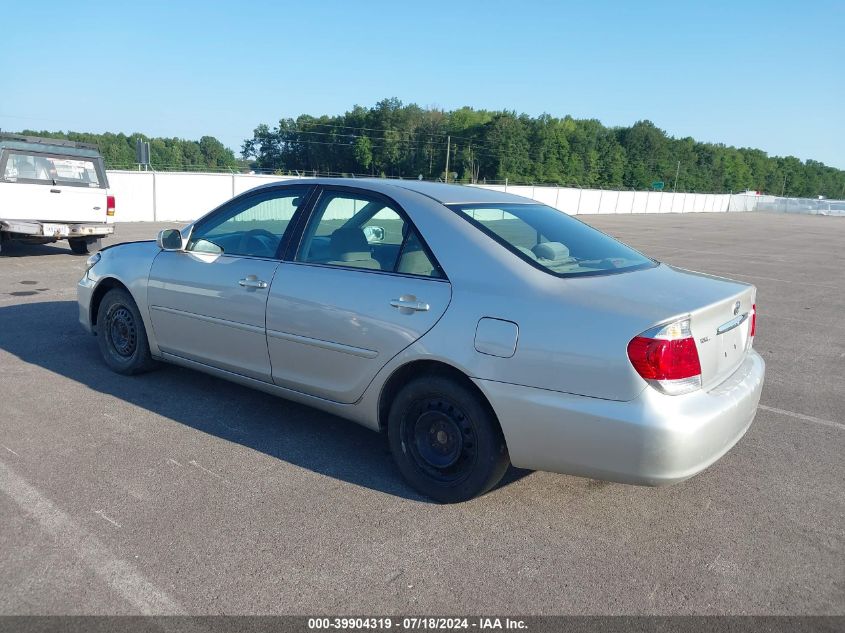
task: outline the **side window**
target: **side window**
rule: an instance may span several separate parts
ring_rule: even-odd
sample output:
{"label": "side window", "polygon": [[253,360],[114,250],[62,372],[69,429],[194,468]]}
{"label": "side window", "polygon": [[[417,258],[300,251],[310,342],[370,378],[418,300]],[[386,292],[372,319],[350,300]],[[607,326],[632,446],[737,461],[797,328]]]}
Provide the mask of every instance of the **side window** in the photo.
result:
{"label": "side window", "polygon": [[415,230],[394,207],[379,198],[364,195],[329,191],[322,195],[306,228],[296,261],[428,276],[440,276],[439,271],[430,261]]}
{"label": "side window", "polygon": [[296,211],[304,204],[308,193],[307,187],[271,191],[266,193],[250,196],[233,204],[230,208],[202,223],[194,229],[187,247],[188,251],[271,258],[276,256],[280,244]]}
{"label": "side window", "polygon": [[400,273],[430,277],[442,279],[443,275],[439,267],[434,264],[425,250],[416,230],[411,230],[408,235],[401,251],[396,271]]}
{"label": "side window", "polygon": [[404,221],[397,211],[381,200],[363,195],[337,192],[325,192],[317,204],[304,234],[297,261],[377,270],[394,271],[403,239]]}

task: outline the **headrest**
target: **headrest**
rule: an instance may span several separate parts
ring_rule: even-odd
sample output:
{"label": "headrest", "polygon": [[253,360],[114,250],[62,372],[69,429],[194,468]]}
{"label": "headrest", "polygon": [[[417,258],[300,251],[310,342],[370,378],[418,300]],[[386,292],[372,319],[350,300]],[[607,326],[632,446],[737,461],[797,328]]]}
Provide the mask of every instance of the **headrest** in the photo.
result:
{"label": "headrest", "polygon": [[428,256],[420,249],[408,250],[403,253],[399,263],[398,271],[403,273],[424,276],[436,276],[435,270]]}
{"label": "headrest", "polygon": [[538,259],[534,252],[531,250],[525,247],[520,246],[516,246],[517,250],[518,250],[528,257],[528,258],[536,261]]}
{"label": "headrest", "polygon": [[568,259],[570,255],[569,249],[563,244],[559,242],[546,242],[535,245],[532,250],[538,258],[558,261]]}
{"label": "headrest", "polygon": [[330,244],[332,256],[335,260],[342,261],[353,261],[371,258],[371,252],[364,233],[362,229],[354,227],[336,229],[331,235]]}

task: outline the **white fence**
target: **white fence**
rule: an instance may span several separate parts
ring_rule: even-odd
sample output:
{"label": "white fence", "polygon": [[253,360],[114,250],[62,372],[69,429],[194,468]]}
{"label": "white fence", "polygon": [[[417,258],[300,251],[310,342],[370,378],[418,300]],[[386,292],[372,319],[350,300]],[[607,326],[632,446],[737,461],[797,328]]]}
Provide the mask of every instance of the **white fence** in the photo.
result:
{"label": "white fence", "polygon": [[[646,191],[602,190],[549,186],[474,185],[484,188],[528,197],[570,214],[617,214],[766,211],[845,215],[845,201],[814,200],[740,194],[716,194]],[[256,186],[270,182],[297,179],[290,176],[180,172],[109,171],[108,176],[112,192],[117,198],[117,221],[162,221],[189,222],[229,199]]]}
{"label": "white fence", "polygon": [[791,198],[771,196],[759,196],[756,201],[755,210],[785,213],[794,213],[824,215],[834,215],[845,216],[845,200],[814,199],[802,198]]}

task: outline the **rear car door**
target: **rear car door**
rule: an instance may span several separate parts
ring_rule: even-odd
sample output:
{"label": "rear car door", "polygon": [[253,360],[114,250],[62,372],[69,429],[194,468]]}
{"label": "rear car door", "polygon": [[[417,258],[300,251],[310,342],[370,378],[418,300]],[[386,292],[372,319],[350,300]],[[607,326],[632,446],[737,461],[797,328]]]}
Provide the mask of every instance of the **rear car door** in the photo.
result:
{"label": "rear car door", "polygon": [[451,285],[404,211],[392,201],[374,193],[345,187],[326,187],[321,191],[291,257],[280,265],[270,290],[267,314],[267,341],[272,364],[273,381],[280,386],[340,403],[356,402],[382,366],[428,331],[444,313],[451,298]]}
{"label": "rear car door", "polygon": [[184,251],[163,251],[155,259],[150,272],[148,287],[148,301],[154,334],[162,352],[267,382],[271,381],[270,361],[266,341],[265,317],[268,292],[296,215],[303,208],[312,189],[306,186],[291,186],[258,191],[236,198],[196,224]]}

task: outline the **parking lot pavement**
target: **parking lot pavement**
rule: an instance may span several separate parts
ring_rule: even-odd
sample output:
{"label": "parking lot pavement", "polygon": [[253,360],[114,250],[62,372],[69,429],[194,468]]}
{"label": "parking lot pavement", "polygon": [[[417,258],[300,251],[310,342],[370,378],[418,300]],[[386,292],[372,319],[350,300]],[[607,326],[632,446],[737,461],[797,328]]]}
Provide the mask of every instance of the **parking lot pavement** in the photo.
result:
{"label": "parking lot pavement", "polygon": [[[751,214],[588,216],[584,220],[668,263],[755,283],[759,287],[757,347],[769,367],[760,412],[746,437],[714,467],[687,482],[655,490],[545,473],[511,472],[504,485],[478,500],[455,506],[436,506],[415,495],[400,479],[381,436],[338,418],[175,366],[134,378],[111,374],[99,358],[95,338],[84,334],[78,324],[74,290],[84,262],[65,246],[12,246],[0,260],[0,613],[386,614],[432,613],[569,614],[707,613],[766,614],[845,614],[845,304],[845,218]],[[152,238],[161,224],[118,225],[116,241]]]}

